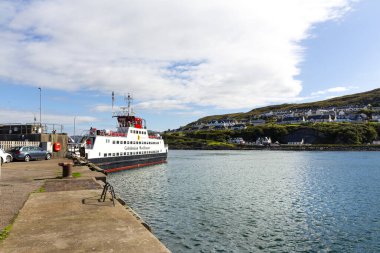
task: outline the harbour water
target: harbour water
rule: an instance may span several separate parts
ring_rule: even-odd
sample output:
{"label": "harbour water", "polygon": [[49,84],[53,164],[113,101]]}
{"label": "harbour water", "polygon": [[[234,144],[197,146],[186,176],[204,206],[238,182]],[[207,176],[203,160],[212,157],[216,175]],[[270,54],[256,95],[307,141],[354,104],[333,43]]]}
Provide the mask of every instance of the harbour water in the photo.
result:
{"label": "harbour water", "polygon": [[170,151],[167,164],[110,174],[109,180],[119,194],[152,228],[155,235],[173,252],[380,252],[380,154],[376,152],[297,152],[275,151]]}

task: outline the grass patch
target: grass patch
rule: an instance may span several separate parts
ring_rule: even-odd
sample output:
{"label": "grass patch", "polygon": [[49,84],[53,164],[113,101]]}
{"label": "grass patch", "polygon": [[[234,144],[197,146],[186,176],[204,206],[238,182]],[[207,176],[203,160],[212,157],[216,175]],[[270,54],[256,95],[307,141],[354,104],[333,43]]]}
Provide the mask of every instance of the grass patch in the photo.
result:
{"label": "grass patch", "polygon": [[7,226],[0,232],[0,242],[1,242],[7,238],[8,237],[13,225],[11,224]]}
{"label": "grass patch", "polygon": [[35,193],[44,193],[46,190],[44,185],[43,185],[38,189],[33,192]]}
{"label": "grass patch", "polygon": [[72,173],[72,175],[74,178],[78,178],[81,177],[81,173],[77,172],[73,172],[75,173]]}
{"label": "grass patch", "polygon": [[207,144],[208,146],[213,147],[221,147],[230,148],[234,148],[235,146],[234,144],[222,142],[214,141],[209,141]]}

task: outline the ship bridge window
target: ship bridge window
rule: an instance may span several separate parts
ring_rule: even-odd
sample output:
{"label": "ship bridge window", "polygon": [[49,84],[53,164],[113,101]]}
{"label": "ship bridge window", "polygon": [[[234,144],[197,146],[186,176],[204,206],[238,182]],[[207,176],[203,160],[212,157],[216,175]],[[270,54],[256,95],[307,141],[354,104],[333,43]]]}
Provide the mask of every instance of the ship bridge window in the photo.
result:
{"label": "ship bridge window", "polygon": [[110,140],[108,139],[106,139],[106,143],[110,143]]}
{"label": "ship bridge window", "polygon": [[126,144],[126,141],[124,141],[124,144]]}
{"label": "ship bridge window", "polygon": [[119,153],[116,153],[116,156],[119,156]]}
{"label": "ship bridge window", "polygon": [[111,156],[111,153],[108,153],[108,156]]}
{"label": "ship bridge window", "polygon": [[119,144],[119,141],[117,141],[116,144]]}
{"label": "ship bridge window", "polygon": [[114,141],[113,139],[112,144],[115,144],[115,140]]}
{"label": "ship bridge window", "polygon": [[107,157],[107,153],[104,153],[104,157]]}

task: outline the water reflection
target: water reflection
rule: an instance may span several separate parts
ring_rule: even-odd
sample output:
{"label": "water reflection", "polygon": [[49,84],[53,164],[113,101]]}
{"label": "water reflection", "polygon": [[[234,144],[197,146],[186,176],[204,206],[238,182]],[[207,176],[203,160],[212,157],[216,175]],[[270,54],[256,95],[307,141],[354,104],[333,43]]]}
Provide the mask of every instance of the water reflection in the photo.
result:
{"label": "water reflection", "polygon": [[[374,153],[281,152],[259,151],[171,151],[167,164],[112,174],[109,179],[128,204],[138,212],[153,228],[155,234],[174,252],[260,252],[327,251],[331,250],[346,252],[358,249],[369,251],[380,249],[379,216],[380,191],[378,186],[379,170],[373,166],[380,161]],[[355,234],[360,236],[354,240]]]}

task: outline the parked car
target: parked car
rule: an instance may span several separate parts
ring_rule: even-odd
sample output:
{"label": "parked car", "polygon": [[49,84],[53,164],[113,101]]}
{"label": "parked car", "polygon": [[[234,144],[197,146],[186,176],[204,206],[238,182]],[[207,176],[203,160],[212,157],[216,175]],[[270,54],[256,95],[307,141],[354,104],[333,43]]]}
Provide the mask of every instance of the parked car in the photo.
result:
{"label": "parked car", "polygon": [[22,160],[28,162],[31,160],[44,160],[42,159],[50,160],[51,158],[51,153],[39,147],[33,146],[18,146],[20,147],[16,147],[12,148],[10,152],[15,160]]}
{"label": "parked car", "polygon": [[2,149],[0,149],[0,159],[1,164],[6,163],[10,163],[13,159],[12,155],[8,153],[7,153]]}

